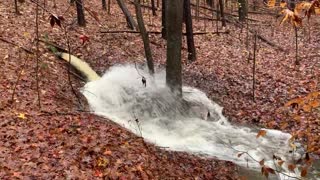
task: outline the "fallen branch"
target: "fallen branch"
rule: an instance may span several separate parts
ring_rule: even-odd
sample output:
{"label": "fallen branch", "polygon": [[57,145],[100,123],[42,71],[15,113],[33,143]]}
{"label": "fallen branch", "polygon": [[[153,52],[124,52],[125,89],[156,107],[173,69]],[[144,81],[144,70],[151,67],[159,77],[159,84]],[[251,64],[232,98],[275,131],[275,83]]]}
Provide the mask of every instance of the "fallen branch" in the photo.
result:
{"label": "fallen branch", "polygon": [[[210,7],[202,6],[200,5],[199,7],[203,9],[208,10],[212,12],[217,12],[217,10]],[[228,13],[224,12],[225,15],[227,16],[238,17],[238,15]],[[250,18],[247,18],[248,20],[252,21],[261,22],[259,20]],[[191,2],[191,6],[197,7],[197,5],[192,3]]]}
{"label": "fallen branch", "polygon": [[4,37],[0,37],[0,40],[4,42],[17,47],[23,50],[29,54],[33,54],[35,53],[30,50],[17,44],[6,39]]}
{"label": "fallen branch", "polygon": [[[263,42],[273,47],[274,47],[283,52],[285,51],[282,47],[266,39],[266,38],[259,34],[257,34],[257,38],[261,40]],[[237,22],[233,22],[227,19],[225,20],[229,23],[231,23],[240,28],[244,28],[244,25]],[[255,34],[255,31],[250,29],[248,29],[250,33]]]}
{"label": "fallen branch", "polygon": [[264,12],[252,11],[248,11],[249,14],[255,14],[268,15],[279,15],[277,13],[269,12]]}
{"label": "fallen branch", "polygon": [[317,55],[312,55],[302,56],[299,58],[304,59],[311,59],[315,58],[320,57],[320,54],[315,54]]}
{"label": "fallen branch", "polygon": [[[50,46],[54,47],[57,51],[58,49],[58,52],[63,52],[67,53],[68,51],[57,44],[55,43],[50,42],[44,39],[39,39],[38,41],[46,44],[50,50],[54,53],[50,48]],[[79,75],[75,72],[74,71],[70,71],[70,73],[80,80],[84,82],[86,82],[86,81],[83,77]]]}
{"label": "fallen branch", "polygon": [[[140,33],[139,31],[125,30],[111,30],[103,31],[103,30],[99,32],[101,33],[111,33],[109,34],[116,33],[131,33],[136,34]],[[200,35],[211,34],[215,34],[219,33],[220,35],[220,33],[224,34],[228,34],[231,32],[227,31],[222,31],[220,32],[194,32],[193,35]],[[161,31],[150,31],[147,33],[152,34],[161,34]],[[184,35],[186,35],[185,31],[183,34]]]}
{"label": "fallen branch", "polygon": [[193,18],[197,18],[201,20],[215,21],[216,21],[218,20],[210,17],[201,16],[197,17],[196,16],[192,16]]}
{"label": "fallen branch", "polygon": [[59,45],[55,43],[47,41],[48,40],[43,39],[39,39],[39,42],[45,43],[46,45],[54,47],[60,52],[68,52],[68,51]]}
{"label": "fallen branch", "polygon": [[[259,39],[263,42],[264,42],[269,45],[275,47],[281,51],[285,52],[283,51],[286,51],[280,46],[266,39],[266,38],[259,34],[257,34],[258,39]],[[253,31],[249,29],[250,32],[253,33]]]}
{"label": "fallen branch", "polygon": [[82,76],[77,73],[73,71],[70,71],[70,73],[80,80],[84,82],[86,82],[86,81]]}
{"label": "fallen branch", "polygon": [[[152,11],[152,6],[147,5],[145,4],[141,4],[140,2],[140,6],[143,8],[151,9]],[[132,4],[134,4],[134,2],[132,1],[129,2]],[[157,11],[160,9],[156,8],[154,9]]]}

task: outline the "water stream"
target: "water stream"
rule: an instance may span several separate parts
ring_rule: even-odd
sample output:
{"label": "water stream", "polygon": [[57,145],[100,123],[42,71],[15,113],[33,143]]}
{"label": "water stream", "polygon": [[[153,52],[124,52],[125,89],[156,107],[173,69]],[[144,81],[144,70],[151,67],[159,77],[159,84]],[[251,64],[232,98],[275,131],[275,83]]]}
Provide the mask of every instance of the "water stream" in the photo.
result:
{"label": "water stream", "polygon": [[[142,69],[138,69],[133,65],[123,65],[119,66],[115,66],[108,70],[101,79],[87,83],[82,91],[88,101],[91,108],[94,113],[108,118],[147,140],[161,147],[165,147],[171,150],[178,151],[182,151],[214,157],[219,159],[231,161],[243,167],[249,167],[250,171],[258,171],[260,167],[258,163],[245,155],[238,157],[239,151],[246,151],[257,161],[264,159],[267,166],[274,167],[273,155],[276,155],[289,162],[303,154],[298,152],[294,154],[289,152],[292,150],[288,143],[291,135],[280,131],[266,129],[267,133],[264,137],[256,138],[258,130],[251,128],[241,126],[233,125],[222,115],[222,107],[212,101],[201,91],[195,88],[189,87],[183,87],[183,100],[178,99],[165,85],[165,72],[157,72],[154,77],[150,77],[146,71]],[[141,74],[147,79],[146,87],[141,83]],[[289,174],[293,176],[298,176],[299,172]],[[280,175],[276,177],[283,179]],[[246,172],[249,169],[244,168]]]}

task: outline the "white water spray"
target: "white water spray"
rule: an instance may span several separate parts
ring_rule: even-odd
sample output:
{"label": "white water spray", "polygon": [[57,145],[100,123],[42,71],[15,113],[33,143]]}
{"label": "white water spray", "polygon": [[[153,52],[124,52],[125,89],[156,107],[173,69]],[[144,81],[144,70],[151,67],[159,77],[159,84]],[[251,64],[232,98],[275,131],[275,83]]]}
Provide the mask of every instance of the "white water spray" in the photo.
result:
{"label": "white water spray", "polygon": [[[291,135],[277,130],[268,130],[265,137],[256,138],[257,130],[246,127],[238,126],[230,124],[222,114],[222,107],[210,100],[204,93],[197,89],[189,87],[183,87],[183,101],[177,99],[165,85],[165,72],[156,73],[154,77],[150,77],[145,70],[136,69],[134,65],[113,66],[101,79],[87,83],[82,91],[89,103],[91,108],[94,113],[108,118],[133,132],[139,136],[142,135],[144,139],[159,146],[168,148],[169,150],[182,151],[216,157],[219,159],[231,161],[242,166],[248,166],[253,169],[259,169],[259,164],[244,154],[239,158],[236,156],[240,153],[235,150],[246,151],[257,161],[264,159],[266,165],[274,168],[273,155],[279,156],[284,160],[292,159],[291,149],[288,143]],[[146,88],[141,82],[141,73],[147,80]]]}

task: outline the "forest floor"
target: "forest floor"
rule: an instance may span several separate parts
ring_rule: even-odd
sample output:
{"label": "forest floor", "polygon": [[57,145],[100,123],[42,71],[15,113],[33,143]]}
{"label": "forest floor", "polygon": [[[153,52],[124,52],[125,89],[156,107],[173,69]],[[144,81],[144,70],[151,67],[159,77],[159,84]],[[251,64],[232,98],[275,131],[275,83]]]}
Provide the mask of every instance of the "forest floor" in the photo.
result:
{"label": "forest floor", "polygon": [[[136,178],[149,179],[238,179],[237,166],[229,162],[207,159],[180,152],[171,152],[148,143],[112,122],[89,113],[85,98],[78,92],[84,83],[71,74],[72,83],[83,105],[79,106],[78,100],[72,92],[68,79],[68,71],[67,64],[53,56],[44,44],[40,42],[39,84],[41,101],[41,111],[38,105],[37,84],[35,71],[37,62],[34,54],[36,47],[35,40],[35,4],[27,1],[19,6],[21,15],[15,15],[13,2],[0,2],[0,62],[1,66],[0,93],[0,175],[1,179],[21,178],[28,179],[48,178],[52,179],[71,178],[91,179],[106,176],[113,178],[130,179]],[[232,122],[244,125],[279,129],[295,135],[309,145],[308,149],[316,155],[320,155],[320,112],[318,102],[320,94],[310,92],[319,92],[320,62],[320,18],[311,20],[311,37],[309,42],[307,24],[299,32],[299,47],[300,65],[295,65],[295,46],[294,31],[288,24],[280,26],[278,20],[269,15],[249,15],[258,21],[250,22],[249,27],[284,49],[282,51],[259,41],[256,64],[256,79],[255,102],[252,97],[252,60],[248,61],[248,51],[253,49],[253,35],[249,33],[248,50],[246,47],[246,31],[228,23],[229,34],[210,34],[194,36],[197,49],[197,62],[187,63],[186,43],[183,39],[183,78],[185,84],[199,88],[205,92],[214,100],[224,107],[224,113]],[[86,1],[86,7],[98,12],[99,22],[86,12],[87,24],[85,28],[77,27],[75,7],[69,7],[66,0],[57,0],[57,9],[53,8],[53,2],[49,1],[46,8],[58,15],[63,15],[66,23],[74,23],[67,29],[70,39],[72,54],[84,59],[101,75],[111,66],[120,63],[142,63],[144,58],[143,44],[139,34],[123,33],[100,33],[106,30],[127,30],[125,19],[114,1],[111,7],[111,15],[101,9],[100,1]],[[39,31],[42,38],[47,36],[49,41],[67,49],[67,43],[63,29],[50,26],[48,13],[41,10]],[[165,66],[165,41],[157,34],[150,34],[153,56],[158,69]],[[199,21],[195,21],[195,31],[215,32],[215,23]],[[145,20],[149,30],[160,30],[160,16],[154,17],[146,15]],[[90,40],[82,44],[80,39],[81,34],[88,36]],[[133,7],[130,3],[129,9],[133,12]],[[300,98],[293,102],[288,102],[295,98]],[[144,11],[147,15],[150,11]]]}

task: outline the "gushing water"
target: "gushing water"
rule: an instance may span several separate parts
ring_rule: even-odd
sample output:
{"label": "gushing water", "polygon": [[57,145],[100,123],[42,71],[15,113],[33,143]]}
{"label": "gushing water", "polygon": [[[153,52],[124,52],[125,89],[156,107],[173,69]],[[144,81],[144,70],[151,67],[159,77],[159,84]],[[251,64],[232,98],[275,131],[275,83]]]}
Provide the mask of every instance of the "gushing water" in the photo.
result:
{"label": "gushing water", "polygon": [[[239,151],[246,151],[257,161],[264,159],[266,165],[274,168],[273,155],[279,156],[286,161],[293,158],[288,141],[292,135],[275,130],[267,130],[267,135],[256,139],[257,130],[246,127],[238,126],[230,124],[226,118],[222,115],[222,107],[210,100],[204,93],[197,89],[190,87],[183,87],[183,100],[177,98],[165,85],[165,72],[155,73],[154,77],[150,77],[146,70],[138,69],[133,65],[114,66],[100,79],[86,84],[82,91],[88,101],[93,112],[97,114],[108,118],[147,140],[161,147],[165,147],[171,150],[188,152],[216,157],[219,159],[231,161],[242,166],[247,166],[254,169],[259,168],[259,164],[244,154],[238,158]],[[146,78],[147,82],[146,87],[141,83],[141,74]]]}

